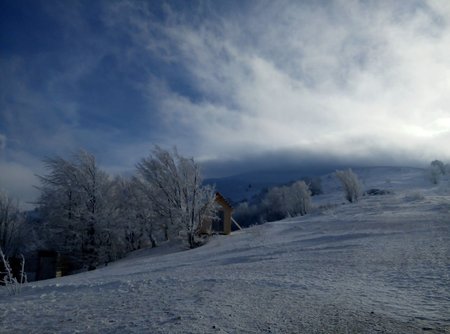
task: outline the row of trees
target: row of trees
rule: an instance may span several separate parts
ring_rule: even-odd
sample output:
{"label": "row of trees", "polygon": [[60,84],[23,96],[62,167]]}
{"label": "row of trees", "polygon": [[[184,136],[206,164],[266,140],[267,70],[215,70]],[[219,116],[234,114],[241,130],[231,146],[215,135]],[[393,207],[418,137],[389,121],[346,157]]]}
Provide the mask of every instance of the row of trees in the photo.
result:
{"label": "row of trees", "polygon": [[79,267],[93,268],[100,264],[119,258],[125,253],[148,245],[155,246],[159,240],[183,236],[190,248],[199,245],[198,234],[202,221],[213,218],[215,212],[214,197],[215,193],[212,187],[202,185],[202,180],[198,166],[193,159],[183,158],[175,149],[171,152],[155,147],[151,154],[138,163],[134,175],[130,178],[117,177],[113,179],[104,171],[99,168],[93,155],[83,151],[76,152],[70,159],[58,157],[44,159],[48,174],[39,177],[41,181],[39,207],[51,247],[69,257]]}
{"label": "row of trees", "polygon": [[[159,241],[180,238],[191,248],[198,246],[203,241],[198,237],[203,222],[215,219],[215,192],[213,187],[203,185],[199,167],[193,159],[182,157],[176,150],[170,151],[155,147],[149,156],[142,159],[136,166],[134,174],[128,178],[118,177],[112,178],[99,167],[93,155],[84,151],[78,151],[67,159],[58,156],[44,159],[48,174],[39,177],[40,181],[39,214],[41,218],[40,239],[44,239],[46,246],[54,249],[69,258],[76,268],[84,267],[92,268],[119,258],[128,252],[148,246],[155,247]],[[276,220],[291,216],[304,215],[311,211],[311,182],[298,181],[284,186],[274,187],[267,191],[259,204],[251,206],[245,203],[238,206],[236,212],[243,221],[259,222]],[[20,242],[21,233],[24,217],[20,212],[17,205],[5,194],[0,194],[0,245],[6,256],[14,255]],[[361,194],[359,180],[351,170],[335,172],[344,187],[347,199],[351,202],[356,202]],[[315,194],[321,193],[320,182],[316,180],[312,188]]]}
{"label": "row of trees", "polygon": [[[246,202],[240,203],[237,207],[235,211],[238,220],[244,225],[259,224],[268,221],[274,221],[289,217],[308,214],[312,209],[311,196],[322,194],[322,188],[320,178],[306,178],[303,180],[294,182],[287,185],[276,187],[272,187],[265,192],[264,196],[258,195],[258,197],[262,199],[252,204]],[[363,194],[361,182],[358,177],[350,168],[346,170],[337,170],[334,174],[341,184],[346,199],[351,203],[357,202]]]}

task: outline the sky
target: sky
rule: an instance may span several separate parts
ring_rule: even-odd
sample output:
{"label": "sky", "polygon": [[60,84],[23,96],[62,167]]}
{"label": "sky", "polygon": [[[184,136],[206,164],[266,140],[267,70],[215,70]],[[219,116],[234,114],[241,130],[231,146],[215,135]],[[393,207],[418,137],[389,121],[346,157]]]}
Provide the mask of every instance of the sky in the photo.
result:
{"label": "sky", "polygon": [[206,176],[224,176],[252,170],[277,169],[324,165],[399,165],[424,166],[434,159],[450,160],[450,1],[371,1],[342,0],[330,1],[106,1],[2,0],[0,4],[0,187],[26,204],[36,198],[38,181],[35,174],[46,174],[42,161],[43,157],[58,155],[67,157],[75,150],[82,148],[94,154],[102,167],[112,174],[129,173],[140,159],[147,156],[154,145],[170,148],[176,146],[182,155],[193,157],[202,164]]}

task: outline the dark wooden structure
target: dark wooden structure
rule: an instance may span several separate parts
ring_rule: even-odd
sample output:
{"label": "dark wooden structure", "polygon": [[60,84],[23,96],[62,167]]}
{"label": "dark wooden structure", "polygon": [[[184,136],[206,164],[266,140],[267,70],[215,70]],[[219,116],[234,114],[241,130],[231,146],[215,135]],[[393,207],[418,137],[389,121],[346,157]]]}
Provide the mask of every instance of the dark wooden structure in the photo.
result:
{"label": "dark wooden structure", "polygon": [[55,251],[47,250],[38,251],[36,278],[36,280],[41,280],[53,278],[60,277],[67,275],[68,273],[67,271],[68,267],[67,263],[61,255]]}

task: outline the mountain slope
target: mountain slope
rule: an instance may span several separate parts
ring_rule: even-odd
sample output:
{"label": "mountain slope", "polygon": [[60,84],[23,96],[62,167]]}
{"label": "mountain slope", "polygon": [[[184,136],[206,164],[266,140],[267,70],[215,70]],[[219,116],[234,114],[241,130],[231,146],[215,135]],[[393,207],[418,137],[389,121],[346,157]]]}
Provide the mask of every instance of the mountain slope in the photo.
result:
{"label": "mountain slope", "polygon": [[325,177],[324,187],[330,192],[313,199],[320,208],[313,214],[258,226],[226,236],[215,237],[204,247],[182,252],[168,244],[159,249],[142,251],[99,270],[72,276],[29,284],[19,296],[9,297],[0,288],[0,322],[3,333],[31,332],[50,333],[98,332],[107,333],[334,333],[339,332],[362,333],[422,333],[424,329],[437,333],[449,332],[450,286],[450,198],[446,183],[433,188],[424,177],[423,171],[410,169],[367,169],[363,179],[366,187],[389,187],[393,194],[381,196],[366,196],[359,203],[342,205],[343,196],[332,178]]}

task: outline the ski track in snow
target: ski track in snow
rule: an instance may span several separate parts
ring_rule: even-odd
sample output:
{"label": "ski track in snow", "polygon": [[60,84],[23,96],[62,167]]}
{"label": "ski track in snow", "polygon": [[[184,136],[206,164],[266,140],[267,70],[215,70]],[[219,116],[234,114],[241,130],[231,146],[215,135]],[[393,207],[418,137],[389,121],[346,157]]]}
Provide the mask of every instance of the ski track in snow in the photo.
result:
{"label": "ski track in snow", "polygon": [[0,288],[0,333],[262,333],[450,333],[450,186],[446,183],[433,187],[424,179],[422,171],[414,169],[375,169],[359,170],[366,188],[375,187],[392,190],[392,195],[365,197],[357,204],[343,204],[342,194],[333,179],[323,182],[326,194],[314,198],[314,204],[329,204],[312,214],[257,226],[226,236],[214,237],[207,245],[193,250],[164,254],[165,247],[135,253],[102,269],[57,279],[28,283],[19,296],[7,296],[5,289]]}

